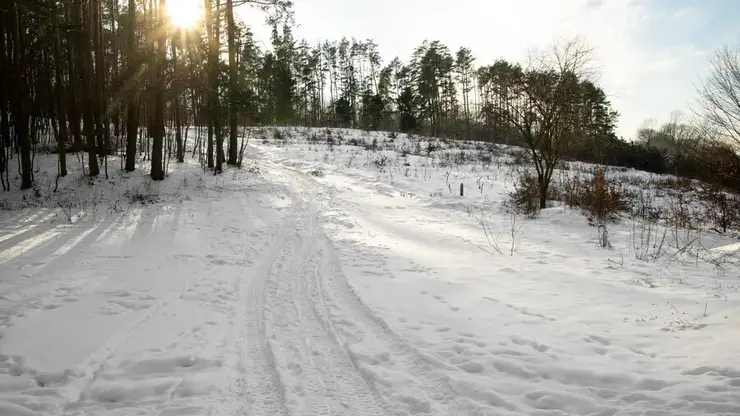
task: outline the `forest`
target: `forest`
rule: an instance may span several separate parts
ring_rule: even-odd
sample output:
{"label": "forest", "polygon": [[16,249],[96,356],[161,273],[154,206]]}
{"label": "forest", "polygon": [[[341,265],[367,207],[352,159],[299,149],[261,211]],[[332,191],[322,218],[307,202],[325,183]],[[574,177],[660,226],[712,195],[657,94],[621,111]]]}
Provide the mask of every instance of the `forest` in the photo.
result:
{"label": "forest", "polygon": [[[587,67],[590,48],[577,38],[553,45],[546,58],[532,56],[529,62],[477,62],[474,52],[464,46],[454,51],[440,41],[425,41],[408,57],[384,62],[374,41],[348,38],[311,43],[294,37],[295,18],[290,1],[203,0],[203,20],[191,27],[179,27],[169,20],[166,0],[8,0],[0,8],[0,163],[3,190],[11,189],[17,171],[22,189],[33,188],[33,158],[38,151],[59,154],[58,176],[67,175],[66,153],[77,152],[88,176],[108,175],[109,169],[135,170],[137,160],[150,160],[152,180],[165,180],[168,159],[182,162],[188,150],[217,175],[227,166],[241,166],[249,126],[283,126],[338,127],[403,132],[450,139],[473,140],[529,147],[536,163],[538,154],[554,153],[559,158],[620,166],[699,179],[740,190],[739,161],[733,145],[740,137],[735,127],[740,108],[731,98],[740,92],[739,52],[728,48],[717,54],[713,74],[700,92],[705,111],[699,122],[675,118],[661,126],[646,126],[628,140],[616,136],[615,129],[619,116]],[[271,30],[269,45],[259,40],[234,10],[241,8],[260,10]],[[192,128],[205,131],[192,149],[186,149],[186,137]],[[120,155],[120,166],[107,166],[110,155]]]}

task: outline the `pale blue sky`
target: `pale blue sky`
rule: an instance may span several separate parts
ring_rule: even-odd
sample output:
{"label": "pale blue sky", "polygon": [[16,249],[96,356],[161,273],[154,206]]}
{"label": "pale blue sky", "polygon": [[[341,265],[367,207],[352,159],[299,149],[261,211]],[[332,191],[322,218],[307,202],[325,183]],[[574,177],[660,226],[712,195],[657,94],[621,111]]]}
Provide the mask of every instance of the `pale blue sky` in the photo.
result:
{"label": "pale blue sky", "polygon": [[[397,55],[406,60],[414,48],[425,39],[442,41],[454,50],[461,46],[470,47],[478,58],[477,65],[488,64],[500,57],[517,61],[525,56],[528,46],[546,46],[555,37],[578,35],[583,37],[595,48],[602,73],[601,80],[615,107],[621,113],[618,134],[627,138],[633,137],[636,130],[646,119],[666,120],[675,109],[688,113],[688,103],[695,98],[695,87],[714,50],[724,44],[740,44],[740,0],[416,0],[295,0],[296,36],[310,41],[340,38],[344,36],[362,39],[371,38],[377,42],[385,63]],[[246,9],[239,14],[255,16]],[[265,34],[264,30],[256,29],[257,34]]]}

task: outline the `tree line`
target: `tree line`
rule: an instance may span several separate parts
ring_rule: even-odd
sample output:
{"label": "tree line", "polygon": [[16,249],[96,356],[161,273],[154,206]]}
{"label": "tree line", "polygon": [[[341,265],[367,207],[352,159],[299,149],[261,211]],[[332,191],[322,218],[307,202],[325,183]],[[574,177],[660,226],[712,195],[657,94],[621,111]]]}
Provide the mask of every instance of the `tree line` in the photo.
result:
{"label": "tree line", "polygon": [[[251,4],[265,11],[272,34],[267,45],[257,40],[249,27],[239,20],[235,8],[250,7],[244,0],[203,0],[204,15],[201,24],[192,28],[176,28],[167,21],[166,0],[9,0],[0,7],[0,140],[3,150],[0,160],[4,188],[9,188],[10,160],[16,156],[23,189],[33,186],[32,160],[35,148],[52,138],[59,156],[59,176],[66,175],[66,151],[86,155],[86,173],[93,176],[108,172],[108,156],[119,152],[123,170],[134,171],[137,160],[150,160],[152,179],[164,180],[170,157],[183,162],[189,128],[203,129],[191,151],[199,156],[204,167],[218,173],[227,165],[239,165],[245,148],[238,140],[247,126],[294,125],[400,131],[453,139],[479,140],[525,146],[535,167],[544,199],[551,174],[562,157],[703,178],[716,178],[716,166],[726,169],[728,154],[718,160],[717,142],[689,166],[684,153],[680,162],[657,140],[624,141],[614,132],[619,116],[593,75],[588,45],[577,39],[561,41],[519,63],[502,60],[479,65],[471,49],[462,47],[454,51],[439,41],[425,41],[407,58],[384,62],[374,41],[345,38],[314,43],[294,38],[291,2],[283,0],[256,1]],[[702,129],[702,147],[710,129]]]}

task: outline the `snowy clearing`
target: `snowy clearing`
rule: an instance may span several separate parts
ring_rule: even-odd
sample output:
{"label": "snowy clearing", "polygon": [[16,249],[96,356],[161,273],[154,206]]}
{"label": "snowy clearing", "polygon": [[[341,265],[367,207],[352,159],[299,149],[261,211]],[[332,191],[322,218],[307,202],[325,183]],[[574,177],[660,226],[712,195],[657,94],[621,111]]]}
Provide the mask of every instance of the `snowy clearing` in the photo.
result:
{"label": "snowy clearing", "polygon": [[654,248],[638,246],[636,222],[628,219],[610,225],[611,251],[598,247],[597,232],[580,213],[561,207],[549,208],[536,220],[509,214],[500,206],[515,181],[514,172],[496,160],[441,165],[431,156],[403,155],[371,145],[383,133],[343,132],[355,145],[326,143],[323,130],[298,130],[279,142],[269,137],[249,146],[248,170],[228,170],[218,178],[201,172],[196,159],[177,167],[162,184],[150,184],[142,173],[89,184],[70,175],[59,192],[77,199],[66,205],[61,196],[46,204],[20,194],[3,196],[5,205],[16,209],[0,212],[0,415],[740,415],[740,275],[736,262],[707,259],[706,253],[737,253],[734,239],[698,233],[705,250],[693,257],[668,252],[647,262],[641,254]]}

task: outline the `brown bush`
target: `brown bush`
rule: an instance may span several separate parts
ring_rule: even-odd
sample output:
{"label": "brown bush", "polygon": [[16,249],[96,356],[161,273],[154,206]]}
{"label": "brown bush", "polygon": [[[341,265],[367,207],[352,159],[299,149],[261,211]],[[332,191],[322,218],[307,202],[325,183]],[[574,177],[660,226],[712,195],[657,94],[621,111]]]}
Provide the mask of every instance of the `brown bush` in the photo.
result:
{"label": "brown bush", "polygon": [[577,176],[563,181],[552,191],[552,198],[564,203],[567,207],[583,209],[588,215],[590,220],[603,225],[607,220],[614,219],[618,214],[630,211],[634,197],[633,193],[629,192],[623,185],[617,182],[610,182],[606,180],[604,168],[597,168],[594,173],[594,178],[590,181],[586,181]]}
{"label": "brown bush", "polygon": [[523,174],[519,177],[519,181],[509,196],[509,202],[513,209],[525,215],[531,219],[537,218],[540,210],[539,201],[539,185],[535,176],[528,172]]}

